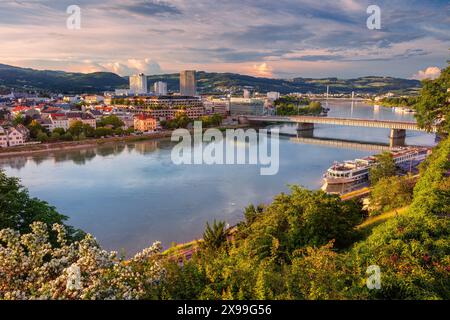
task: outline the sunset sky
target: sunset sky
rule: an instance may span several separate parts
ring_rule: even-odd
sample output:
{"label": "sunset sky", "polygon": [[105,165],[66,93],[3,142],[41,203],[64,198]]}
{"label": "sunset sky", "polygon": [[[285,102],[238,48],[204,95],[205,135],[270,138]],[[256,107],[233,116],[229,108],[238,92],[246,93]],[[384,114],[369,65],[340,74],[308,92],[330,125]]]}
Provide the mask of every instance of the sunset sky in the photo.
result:
{"label": "sunset sky", "polygon": [[[33,68],[84,72],[112,71],[124,76],[138,72],[153,74],[177,72],[182,69],[191,69],[220,72],[233,72],[258,76],[279,78],[332,76],[344,78],[371,75],[381,75],[411,78],[422,78],[436,74],[449,58],[450,38],[450,2],[434,0],[423,1],[399,0],[382,1],[332,0],[324,1],[310,0],[170,0],[0,0],[0,63]],[[366,9],[372,3],[381,7],[382,30],[369,30],[366,25],[367,16]],[[66,26],[68,5],[78,5],[81,9],[81,30],[69,30]]]}

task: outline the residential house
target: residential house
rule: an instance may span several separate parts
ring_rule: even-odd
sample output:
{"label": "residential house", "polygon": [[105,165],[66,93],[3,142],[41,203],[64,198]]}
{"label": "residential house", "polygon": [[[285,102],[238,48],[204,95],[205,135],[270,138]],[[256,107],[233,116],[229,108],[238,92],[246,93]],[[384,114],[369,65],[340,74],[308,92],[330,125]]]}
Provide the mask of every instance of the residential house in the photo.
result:
{"label": "residential house", "polygon": [[99,110],[93,109],[89,110],[88,109],[87,113],[93,116],[96,120],[97,121],[98,121],[103,117],[103,113]]}
{"label": "residential house", "polygon": [[134,117],[134,129],[137,131],[145,132],[152,131],[156,130],[157,126],[157,120],[150,116],[143,114],[141,114]]}
{"label": "residential house", "polygon": [[16,146],[23,145],[25,141],[25,137],[23,135],[20,131],[13,127],[12,127],[7,130],[7,132],[8,146],[12,147]]}
{"label": "residential house", "polygon": [[49,118],[51,119],[52,123],[51,130],[49,131],[52,131],[57,128],[61,128],[65,130],[66,132],[69,128],[69,121],[66,115],[62,113],[54,113],[56,114],[51,114]]}
{"label": "residential house", "polygon": [[20,124],[16,126],[16,130],[17,130],[22,134],[24,142],[28,141],[30,137],[30,133],[29,129],[24,126],[25,125]]}

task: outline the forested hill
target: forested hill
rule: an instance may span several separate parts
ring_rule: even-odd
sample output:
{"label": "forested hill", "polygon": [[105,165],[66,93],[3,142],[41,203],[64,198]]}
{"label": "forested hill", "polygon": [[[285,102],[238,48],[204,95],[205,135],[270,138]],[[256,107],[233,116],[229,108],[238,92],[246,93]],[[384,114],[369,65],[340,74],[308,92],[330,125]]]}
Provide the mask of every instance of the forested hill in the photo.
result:
{"label": "forested hill", "polygon": [[[262,78],[232,73],[210,73],[201,71],[197,73],[199,93],[217,93],[225,91],[231,88],[235,92],[241,92],[244,87],[260,92],[278,91],[285,94],[294,92],[309,93],[324,93],[328,84],[332,93],[348,93],[352,92],[378,94],[392,91],[402,93],[413,91],[420,87],[420,81],[388,77],[381,77],[371,76],[352,79],[327,78],[321,79],[304,78],[282,79]],[[17,90],[39,90],[66,93],[88,93],[108,91],[118,88],[127,88],[129,79],[110,72],[80,73],[75,73],[59,71],[37,70],[0,64],[0,92],[7,92],[13,88]],[[149,87],[156,81],[167,81],[169,91],[175,92],[179,91],[179,74],[151,75],[148,79]]]}

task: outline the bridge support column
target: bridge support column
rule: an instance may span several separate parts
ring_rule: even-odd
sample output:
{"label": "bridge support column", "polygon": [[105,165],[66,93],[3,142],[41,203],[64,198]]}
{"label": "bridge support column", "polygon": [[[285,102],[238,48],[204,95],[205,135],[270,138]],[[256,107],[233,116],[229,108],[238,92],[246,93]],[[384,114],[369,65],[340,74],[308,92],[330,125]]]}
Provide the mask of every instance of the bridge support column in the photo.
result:
{"label": "bridge support column", "polygon": [[390,147],[394,147],[405,146],[406,130],[398,129],[391,129],[390,136]]}
{"label": "bridge support column", "polygon": [[314,133],[314,123],[298,123],[297,126],[297,134],[299,137],[308,138],[312,138]]}
{"label": "bridge support column", "polygon": [[242,125],[248,125],[249,123],[249,121],[247,117],[243,116],[239,116],[238,119],[238,123]]}

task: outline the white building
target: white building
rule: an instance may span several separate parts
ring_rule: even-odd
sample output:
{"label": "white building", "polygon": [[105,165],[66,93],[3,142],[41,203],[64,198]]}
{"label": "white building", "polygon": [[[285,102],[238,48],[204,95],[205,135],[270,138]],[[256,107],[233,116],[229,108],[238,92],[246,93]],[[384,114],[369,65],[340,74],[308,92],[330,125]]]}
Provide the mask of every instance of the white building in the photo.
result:
{"label": "white building", "polygon": [[61,128],[65,130],[66,132],[69,128],[69,121],[66,115],[62,114],[51,114],[50,117],[52,124],[50,128],[51,132],[52,131],[57,128]]}
{"label": "white building", "polygon": [[135,94],[146,94],[148,91],[147,80],[147,76],[142,73],[141,73],[137,75],[130,76],[129,81],[130,79],[130,91],[134,93]]}
{"label": "white building", "polygon": [[126,96],[130,94],[131,92],[131,90],[127,89],[115,89],[114,95],[115,94],[117,96]]}
{"label": "white building", "polygon": [[154,90],[153,90],[155,94],[159,96],[162,95],[162,96],[167,95],[168,92],[167,87],[167,83],[159,81],[154,83]]}
{"label": "white building", "polygon": [[23,145],[25,141],[25,138],[21,132],[15,128],[9,128],[7,132],[8,146],[12,147],[16,146]]}
{"label": "white building", "polygon": [[2,127],[0,125],[0,148],[6,148],[8,145],[8,138],[6,130]]}
{"label": "white building", "polygon": [[269,92],[267,93],[267,97],[269,100],[273,100],[274,101],[280,98],[280,93],[278,92]]}
{"label": "white building", "polygon": [[251,98],[251,94],[250,90],[246,89],[243,90],[243,95],[244,99],[248,99]]}

